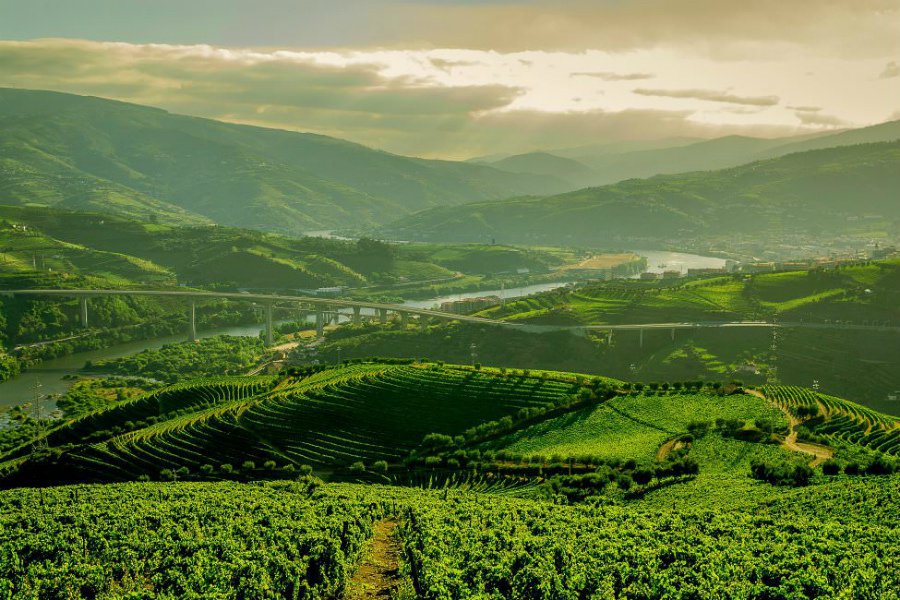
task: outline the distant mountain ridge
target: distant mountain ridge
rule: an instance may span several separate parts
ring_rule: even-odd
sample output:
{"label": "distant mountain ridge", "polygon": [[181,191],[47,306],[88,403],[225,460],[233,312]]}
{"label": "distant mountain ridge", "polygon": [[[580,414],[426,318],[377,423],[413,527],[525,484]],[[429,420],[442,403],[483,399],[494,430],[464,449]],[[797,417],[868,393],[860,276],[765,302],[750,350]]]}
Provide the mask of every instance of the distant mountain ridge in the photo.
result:
{"label": "distant mountain ridge", "polygon": [[326,136],[247,126],[172,114],[160,109],[97,98],[50,92],[0,88],[0,202],[47,205],[70,209],[99,211],[178,224],[214,223],[297,234],[305,230],[341,228],[384,223],[417,210],[489,199],[500,199],[525,192],[550,193],[564,190],[566,185],[549,177],[508,173],[482,165],[402,157]]}
{"label": "distant mountain ridge", "polygon": [[[859,129],[817,133],[772,139],[733,135],[705,140],[682,138],[642,142],[603,143],[575,148],[506,156],[498,160],[485,157],[480,163],[506,170],[521,170],[519,165],[530,164],[537,168],[534,172],[557,177],[579,187],[605,185],[635,178],[645,178],[659,175],[723,169],[798,152],[865,143],[889,142],[900,139],[900,121],[893,121]],[[587,168],[579,172],[573,172],[570,161]],[[506,165],[516,165],[518,169],[511,169]]]}
{"label": "distant mountain ridge", "polygon": [[859,227],[862,222],[880,225],[890,231],[900,220],[900,141],[837,147],[797,153],[729,169],[638,179],[546,197],[521,197],[505,201],[475,203],[451,210],[433,209],[407,217],[381,230],[382,234],[403,239],[422,239],[450,242],[496,239],[505,242],[604,245],[642,241],[654,244],[663,239],[684,241],[734,235],[755,235],[766,231],[788,235],[802,232],[814,236],[842,234]]}

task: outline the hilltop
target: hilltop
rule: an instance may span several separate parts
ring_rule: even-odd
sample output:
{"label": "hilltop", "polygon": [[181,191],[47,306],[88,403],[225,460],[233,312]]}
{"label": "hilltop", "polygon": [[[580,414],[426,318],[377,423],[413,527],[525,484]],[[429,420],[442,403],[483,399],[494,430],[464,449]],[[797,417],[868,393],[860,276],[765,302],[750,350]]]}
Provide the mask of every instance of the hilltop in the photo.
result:
{"label": "hilltop", "polygon": [[641,245],[654,248],[669,243],[682,245],[701,242],[726,244],[750,240],[762,247],[780,244],[798,235],[814,241],[818,237],[850,234],[887,235],[900,216],[895,190],[900,186],[900,141],[839,147],[798,153],[720,171],[688,173],[634,180],[547,197],[523,197],[503,201],[473,203],[451,209],[430,209],[402,219],[380,230],[386,235],[400,238],[448,241],[469,241],[491,239],[524,243],[561,243],[591,245]]}
{"label": "hilltop", "polygon": [[0,202],[28,205],[34,204],[109,213],[179,225],[212,223],[297,234],[306,231],[379,224],[417,210],[479,200],[504,198],[527,191],[541,193],[560,191],[559,183],[539,177],[505,172],[481,165],[402,157],[326,136],[239,125],[172,114],[163,110],[104,99],[51,92],[0,88]]}
{"label": "hilltop", "polygon": [[224,377],[188,381],[109,406],[62,423],[46,434],[47,453],[34,455],[28,445],[8,452],[0,465],[9,484],[128,480],[165,477],[165,472],[205,478],[275,476],[284,469],[308,465],[325,473],[380,461],[399,469],[394,475],[404,478],[403,461],[436,453],[449,462],[425,463],[453,469],[472,461],[470,454],[454,452],[476,448],[527,454],[530,462],[555,462],[572,457],[596,465],[614,459],[653,463],[666,442],[696,429],[691,423],[741,420],[750,429],[739,435],[717,430],[704,439],[715,445],[749,444],[732,448],[743,457],[726,468],[726,476],[747,468],[752,457],[778,459],[780,454],[761,442],[786,429],[785,415],[801,415],[809,431],[852,459],[860,448],[900,454],[900,428],[893,418],[840,399],[806,393],[802,402],[820,402],[825,409],[801,413],[788,399],[796,397],[793,388],[767,388],[762,395],[723,395],[724,387],[691,382],[648,386],[571,373],[466,367],[399,359],[308,369],[278,376]]}

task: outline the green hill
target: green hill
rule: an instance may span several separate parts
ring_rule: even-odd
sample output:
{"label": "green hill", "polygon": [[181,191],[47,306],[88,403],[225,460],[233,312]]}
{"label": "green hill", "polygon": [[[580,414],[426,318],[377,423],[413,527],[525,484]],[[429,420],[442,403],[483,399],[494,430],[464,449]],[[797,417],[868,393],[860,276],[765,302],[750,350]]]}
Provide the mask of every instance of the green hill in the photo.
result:
{"label": "green hill", "polygon": [[[34,450],[30,444],[0,457],[5,486],[45,484],[50,488],[0,490],[0,586],[36,597],[59,595],[80,598],[109,595],[310,598],[347,597],[359,589],[423,598],[511,598],[670,597],[668,590],[698,598],[895,597],[898,523],[896,457],[900,452],[900,422],[847,401],[796,388],[766,388],[762,392],[684,382],[648,387],[562,372],[501,370],[406,361],[361,363],[269,377],[220,377],[181,383],[61,423],[46,434],[47,450]],[[325,479],[349,479],[355,483],[325,483],[309,474],[308,464]],[[125,483],[60,486],[73,481],[129,481]],[[370,576],[378,561],[386,561],[384,580]]]}
{"label": "green hill", "polygon": [[507,157],[486,163],[494,168],[514,173],[544,175],[559,178],[574,187],[578,187],[594,183],[595,176],[590,168],[574,159],[567,158],[544,152],[531,152]]}
{"label": "green hill", "polygon": [[900,139],[900,121],[893,121],[863,128],[834,132],[825,132],[778,138],[758,138],[734,135],[706,140],[673,138],[655,141],[611,143],[561,150],[551,151],[556,155],[576,160],[591,168],[591,178],[583,185],[603,185],[634,178],[645,178],[657,175],[730,168],[755,161],[783,156],[792,153],[849,145],[895,141]]}
{"label": "green hill", "polygon": [[[304,375],[214,378],[185,382],[61,423],[47,434],[48,455],[34,455],[28,445],[2,456],[2,467],[9,483],[131,480],[144,476],[155,478],[164,470],[225,475],[240,467],[244,476],[271,473],[274,467],[257,472],[262,464],[311,465],[326,472],[362,460],[366,465],[381,460],[395,465],[411,451],[429,452],[420,445],[427,434],[442,434],[453,447],[477,447],[481,440],[510,435],[513,441],[491,442],[490,447],[543,456],[545,460],[587,455],[598,458],[652,462],[666,441],[693,431],[691,423],[742,420],[764,431],[784,431],[786,422],[779,411],[788,410],[775,389],[771,403],[753,395],[725,396],[690,384],[648,388],[644,394],[631,393],[632,384],[559,372],[480,369],[400,360],[392,363],[372,362],[312,371]],[[829,445],[873,448],[888,453],[900,453],[897,420],[839,399],[829,399],[821,420],[807,423],[811,432],[826,435],[838,429],[847,435],[827,437]],[[763,454],[776,457],[779,453],[751,443],[760,440],[731,435],[746,445],[744,467],[757,446]]]}
{"label": "green hill", "polygon": [[118,214],[146,220],[153,218],[172,224],[214,223],[289,233],[376,224],[425,208],[507,197],[528,190],[543,193],[561,190],[558,184],[539,177],[508,173],[480,165],[416,159],[394,155],[330,137],[237,125],[171,114],[158,109],[73,94],[0,88],[0,202],[34,204]]}
{"label": "green hill", "polygon": [[900,181],[900,142],[840,147],[804,152],[720,171],[691,173],[634,180],[542,198],[526,197],[503,201],[474,203],[451,209],[437,208],[406,217],[382,229],[384,234],[400,238],[450,241],[494,239],[524,243],[562,243],[598,246],[643,244],[645,248],[671,244],[750,242],[764,247],[769,240],[774,245],[785,243],[785,236],[800,236],[813,241],[823,236],[867,232],[870,236],[892,232],[892,224],[900,218],[896,194]]}

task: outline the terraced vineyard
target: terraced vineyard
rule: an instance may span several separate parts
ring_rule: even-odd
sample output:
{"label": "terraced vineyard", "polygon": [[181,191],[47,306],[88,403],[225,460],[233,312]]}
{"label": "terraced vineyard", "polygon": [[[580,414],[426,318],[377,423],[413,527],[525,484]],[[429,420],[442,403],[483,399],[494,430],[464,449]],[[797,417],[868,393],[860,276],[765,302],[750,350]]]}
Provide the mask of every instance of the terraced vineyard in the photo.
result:
{"label": "terraced vineyard", "polygon": [[556,403],[577,393],[581,386],[573,374],[505,374],[497,371],[423,364],[366,363],[325,370],[305,377],[281,377],[216,378],[177,385],[58,426],[47,435],[48,446],[59,451],[60,457],[46,460],[26,460],[31,447],[23,447],[1,458],[9,477],[61,481],[132,480],[144,475],[156,478],[162,470],[197,469],[228,465],[235,469],[249,461],[259,466],[273,460],[278,466],[307,464],[323,468],[380,460],[395,461],[405,455],[429,433],[458,434],[474,426],[512,414],[522,409]]}
{"label": "terraced vineyard", "polygon": [[872,410],[850,401],[794,386],[768,386],[763,389],[765,396],[806,424],[811,431],[826,438],[833,444],[851,444],[894,455],[900,455],[900,420]]}

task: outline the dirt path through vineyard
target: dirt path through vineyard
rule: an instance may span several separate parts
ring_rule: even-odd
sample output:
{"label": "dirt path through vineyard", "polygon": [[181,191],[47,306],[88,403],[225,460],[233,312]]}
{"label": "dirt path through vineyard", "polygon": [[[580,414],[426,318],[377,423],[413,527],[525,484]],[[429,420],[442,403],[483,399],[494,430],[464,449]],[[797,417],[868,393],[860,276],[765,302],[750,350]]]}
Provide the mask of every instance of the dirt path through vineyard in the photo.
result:
{"label": "dirt path through vineyard", "polygon": [[[833,457],[833,450],[826,446],[798,441],[798,433],[797,429],[801,423],[790,411],[785,408],[770,402],[774,406],[780,409],[788,419],[789,423],[789,433],[782,442],[782,446],[790,451],[808,454],[814,457],[809,466],[814,467]],[[746,393],[768,401],[764,394],[756,390],[746,390]]]}
{"label": "dirt path through vineyard", "polygon": [[376,522],[373,527],[374,533],[367,555],[352,578],[348,585],[344,600],[389,599],[392,591],[398,587],[401,581],[398,571],[399,567],[400,545],[393,533],[397,525],[397,521],[388,519]]}

